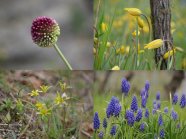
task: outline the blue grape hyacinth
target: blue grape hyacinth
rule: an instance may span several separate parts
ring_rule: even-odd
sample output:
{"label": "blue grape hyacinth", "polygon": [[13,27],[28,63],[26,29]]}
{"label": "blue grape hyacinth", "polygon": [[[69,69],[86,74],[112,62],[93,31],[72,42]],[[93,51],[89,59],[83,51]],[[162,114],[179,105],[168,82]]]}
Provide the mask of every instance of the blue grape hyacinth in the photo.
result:
{"label": "blue grape hyacinth", "polygon": [[156,96],[156,100],[160,100],[160,92],[157,92]]}
{"label": "blue grape hyacinth", "polygon": [[140,126],[140,128],[139,128],[142,133],[145,129],[145,123],[141,123]]}
{"label": "blue grape hyacinth", "polygon": [[146,108],[147,98],[144,96],[142,96],[141,101],[141,106],[144,108]]}
{"label": "blue grape hyacinth", "polygon": [[181,108],[184,108],[186,105],[186,97],[184,93],[181,97],[180,104]]}
{"label": "blue grape hyacinth", "polygon": [[175,104],[173,105],[177,104],[178,100],[178,94],[176,92],[173,96],[172,100],[172,104]]}
{"label": "blue grape hyacinth", "polygon": [[145,86],[145,90],[148,92],[150,88],[150,84],[149,81],[146,81]]}
{"label": "blue grape hyacinth", "polygon": [[178,119],[178,115],[177,112],[172,109],[171,114],[172,119],[175,121]]}
{"label": "blue grape hyacinth", "polygon": [[131,111],[132,109],[135,113],[138,109],[138,106],[137,97],[134,95],[132,99],[131,106]]}
{"label": "blue grape hyacinth", "polygon": [[159,134],[160,138],[164,138],[165,136],[165,134],[164,129],[161,129]]}
{"label": "blue grape hyacinth", "polygon": [[146,109],[145,114],[145,118],[149,118],[149,111],[150,110]]}
{"label": "blue grape hyacinth", "polygon": [[161,126],[163,125],[163,119],[161,114],[160,113],[158,120],[158,125]]}
{"label": "blue grape hyacinth", "polygon": [[168,113],[168,107],[165,107],[164,109],[164,113]]}
{"label": "blue grape hyacinth", "polygon": [[126,121],[127,119],[127,123],[129,126],[133,126],[135,121],[135,117],[133,111],[131,110],[127,110],[125,116]]}
{"label": "blue grape hyacinth", "polygon": [[126,94],[124,95],[127,96],[128,95],[130,88],[130,84],[124,77],[122,80],[121,87],[122,93]]}
{"label": "blue grape hyacinth", "polygon": [[116,133],[116,128],[117,128],[114,124],[114,127],[113,125],[110,132],[111,136],[114,136]]}
{"label": "blue grape hyacinth", "polygon": [[105,117],[103,120],[103,126],[106,130],[107,126],[107,121]]}
{"label": "blue grape hyacinth", "polygon": [[142,110],[143,109],[138,109],[135,121],[139,122],[142,118],[143,115]]}
{"label": "blue grape hyacinth", "polygon": [[93,126],[95,130],[99,129],[100,125],[100,122],[99,117],[97,112],[95,112],[93,120]]}
{"label": "blue grape hyacinth", "polygon": [[104,134],[103,131],[100,131],[98,135],[99,137],[99,139],[103,139]]}

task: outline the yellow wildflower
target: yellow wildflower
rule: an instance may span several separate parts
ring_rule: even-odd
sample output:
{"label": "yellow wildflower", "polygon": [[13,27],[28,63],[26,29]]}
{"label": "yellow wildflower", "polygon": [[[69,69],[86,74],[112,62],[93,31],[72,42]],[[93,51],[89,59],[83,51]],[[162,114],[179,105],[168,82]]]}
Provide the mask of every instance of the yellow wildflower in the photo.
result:
{"label": "yellow wildflower", "polygon": [[143,30],[144,33],[149,33],[149,29],[148,25],[145,25],[142,30]]}
{"label": "yellow wildflower", "polygon": [[144,22],[142,18],[138,17],[137,19],[138,25],[141,29],[142,28],[144,27]]}
{"label": "yellow wildflower", "polygon": [[163,58],[166,59],[173,55],[176,51],[176,49],[172,50],[170,50],[163,55]]}
{"label": "yellow wildflower", "polygon": [[39,90],[32,90],[32,92],[28,94],[31,96],[38,96],[39,94]]}
{"label": "yellow wildflower", "polygon": [[35,105],[37,108],[39,110],[45,107],[45,104],[40,102],[37,102]]}
{"label": "yellow wildflower", "polygon": [[111,69],[114,70],[120,70],[120,67],[119,66],[115,66]]}
{"label": "yellow wildflower", "polygon": [[66,83],[64,82],[65,83],[59,82],[59,84],[61,88],[62,92],[65,92],[68,87]]}
{"label": "yellow wildflower", "polygon": [[122,45],[120,49],[120,53],[123,54],[125,53],[125,49],[126,49],[124,45]]}
{"label": "yellow wildflower", "polygon": [[45,85],[41,85],[43,86],[40,86],[41,91],[44,93],[46,93],[50,87]]}
{"label": "yellow wildflower", "polygon": [[106,32],[108,29],[108,28],[107,24],[103,22],[101,25],[102,32]]}
{"label": "yellow wildflower", "polygon": [[144,48],[145,49],[155,49],[161,47],[163,44],[163,40],[161,39],[157,39],[147,44]]}
{"label": "yellow wildflower", "polygon": [[106,45],[107,48],[110,48],[111,47],[111,43],[109,42],[107,42]]}
{"label": "yellow wildflower", "polygon": [[129,54],[130,48],[128,45],[125,49],[125,53],[128,54]]}
{"label": "yellow wildflower", "polygon": [[46,108],[46,107],[42,107],[44,108],[38,110],[40,111],[36,114],[38,114],[42,116],[46,116],[51,114],[50,111],[51,110]]}
{"label": "yellow wildflower", "polygon": [[127,11],[130,15],[136,16],[140,16],[142,14],[141,10],[140,10],[136,8],[126,8],[123,10]]}
{"label": "yellow wildflower", "polygon": [[[133,37],[135,37],[137,33],[136,29],[132,34]],[[140,31],[138,29],[138,37],[140,35]]]}
{"label": "yellow wildflower", "polygon": [[64,99],[63,98],[60,94],[61,93],[57,92],[57,95],[55,99],[55,103],[58,105],[64,103]]}

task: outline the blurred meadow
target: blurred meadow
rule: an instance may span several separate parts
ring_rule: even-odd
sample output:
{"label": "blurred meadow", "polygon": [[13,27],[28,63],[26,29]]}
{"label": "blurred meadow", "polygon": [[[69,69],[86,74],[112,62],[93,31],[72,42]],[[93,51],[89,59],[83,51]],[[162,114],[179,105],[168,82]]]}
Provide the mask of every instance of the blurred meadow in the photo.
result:
{"label": "blurred meadow", "polygon": [[[152,28],[150,34],[149,29],[146,19],[142,16],[143,27],[138,26],[135,17],[127,13],[123,8],[137,8],[141,10],[143,14],[147,16],[148,20],[150,21],[151,12],[150,11],[150,0],[131,0],[127,1],[119,0],[94,0],[94,46],[93,50],[94,56],[94,69],[127,69],[125,70],[134,69],[140,70],[147,69],[145,70],[159,69],[159,66],[156,66],[154,58],[154,51],[144,49],[145,44],[147,44],[153,40],[149,40],[150,36],[152,37]],[[186,38],[185,40],[186,30],[185,24],[186,20],[186,0],[171,0],[171,12],[172,16],[171,23],[171,31],[173,38],[173,45],[176,50],[175,55],[176,60],[174,65],[175,69],[186,69]],[[166,69],[171,69],[173,66],[171,59],[167,58],[168,60],[168,68]],[[137,35],[136,30],[139,29],[139,34]],[[136,40],[140,40],[138,44],[136,44]],[[135,47],[138,46],[138,48]]]}
{"label": "blurred meadow", "polygon": [[91,0],[38,0],[18,0],[14,1],[10,0],[1,0],[0,3],[0,61],[0,67],[4,69],[65,69],[65,64],[61,60],[54,48],[46,48],[46,49],[38,47],[37,45],[33,43],[31,35],[31,28],[32,22],[36,17],[41,16],[47,16],[55,19],[58,23],[61,30],[60,35],[57,43],[65,56],[74,69],[78,70],[88,69],[92,69],[93,58],[91,49],[92,51],[93,41],[92,43],[93,33],[92,29],[93,21],[93,1]]}

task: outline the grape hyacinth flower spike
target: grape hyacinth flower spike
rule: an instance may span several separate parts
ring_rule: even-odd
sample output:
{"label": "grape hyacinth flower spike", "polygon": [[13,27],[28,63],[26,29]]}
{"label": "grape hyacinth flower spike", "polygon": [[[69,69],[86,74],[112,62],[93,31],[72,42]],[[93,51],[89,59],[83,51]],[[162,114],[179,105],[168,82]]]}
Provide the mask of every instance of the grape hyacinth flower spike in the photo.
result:
{"label": "grape hyacinth flower spike", "polygon": [[31,28],[31,34],[33,42],[39,46],[40,47],[54,47],[58,53],[61,58],[64,62],[70,71],[72,68],[70,64],[68,62],[65,57],[62,53],[58,47],[56,43],[57,43],[58,38],[60,34],[60,29],[57,22],[53,19],[48,17],[42,16],[40,17],[38,17],[34,20],[33,20]]}
{"label": "grape hyacinth flower spike", "polygon": [[93,126],[96,132],[97,128],[98,130],[100,126],[100,122],[99,117],[97,112],[95,112],[93,120]]}

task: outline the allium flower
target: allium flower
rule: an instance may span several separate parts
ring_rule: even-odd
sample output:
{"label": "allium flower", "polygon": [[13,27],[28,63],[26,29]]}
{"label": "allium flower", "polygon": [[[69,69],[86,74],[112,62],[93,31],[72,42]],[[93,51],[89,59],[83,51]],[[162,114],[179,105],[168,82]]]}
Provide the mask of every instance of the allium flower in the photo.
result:
{"label": "allium flower", "polygon": [[165,113],[168,113],[168,107],[165,107],[164,110]]}
{"label": "allium flower", "polygon": [[143,113],[142,115],[142,109],[138,109],[135,121],[139,122],[142,118]]}
{"label": "allium flower", "polygon": [[135,121],[135,119],[133,111],[129,110],[127,110],[125,116],[126,121],[127,120],[128,125],[133,126]]}
{"label": "allium flower", "polygon": [[124,77],[122,80],[121,87],[122,93],[123,93],[127,96],[130,89],[130,84]]}
{"label": "allium flower", "polygon": [[160,100],[160,92],[157,92],[156,96],[156,100]]}
{"label": "allium flower", "polygon": [[131,111],[132,109],[135,113],[138,109],[138,106],[137,97],[135,96],[133,96],[131,104]]}
{"label": "allium flower", "polygon": [[114,125],[111,129],[110,133],[113,137],[116,133],[116,126]]}
{"label": "allium flower", "polygon": [[177,112],[175,112],[172,108],[171,115],[172,118],[175,122],[178,118]]}
{"label": "allium flower", "polygon": [[103,120],[103,126],[106,130],[107,126],[107,121],[105,117]]}
{"label": "allium flower", "polygon": [[181,108],[184,108],[186,105],[186,97],[184,93],[181,97],[180,104]]}
{"label": "allium flower", "polygon": [[178,101],[178,96],[176,92],[173,96],[172,100],[172,104],[176,104]]}
{"label": "allium flower", "polygon": [[109,117],[115,115],[113,116],[118,116],[121,110],[121,105],[119,104],[119,100],[115,97],[113,96],[111,99],[110,103],[109,103],[106,111],[107,117],[108,119]]}
{"label": "allium flower", "polygon": [[165,137],[165,133],[163,129],[161,129],[159,134],[160,138],[164,138]]}
{"label": "allium flower", "polygon": [[149,113],[148,109],[146,109],[145,114],[145,118],[149,118]]}
{"label": "allium flower", "polygon": [[97,112],[95,112],[93,120],[93,126],[95,130],[99,129],[100,125],[100,122],[99,117]]}
{"label": "allium flower", "polygon": [[99,131],[98,137],[99,135],[99,139],[103,139],[104,134],[102,130],[100,133]]}
{"label": "allium flower", "polygon": [[158,125],[161,126],[163,125],[163,119],[161,114],[160,113],[158,120]]}
{"label": "allium flower", "polygon": [[141,101],[141,105],[144,109],[146,107],[147,99],[145,96],[143,96]]}
{"label": "allium flower", "polygon": [[150,84],[149,81],[146,81],[145,86],[145,90],[148,92],[150,88]]}
{"label": "allium flower", "polygon": [[55,20],[48,17],[42,16],[43,17],[39,17],[34,20],[32,24],[31,31],[32,38],[33,42],[37,44],[38,46],[43,47],[49,47],[54,45],[57,41],[58,37],[60,34],[60,29],[56,21]]}
{"label": "allium flower", "polygon": [[145,129],[145,123],[141,123],[140,126],[140,130],[142,133]]}

